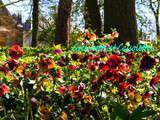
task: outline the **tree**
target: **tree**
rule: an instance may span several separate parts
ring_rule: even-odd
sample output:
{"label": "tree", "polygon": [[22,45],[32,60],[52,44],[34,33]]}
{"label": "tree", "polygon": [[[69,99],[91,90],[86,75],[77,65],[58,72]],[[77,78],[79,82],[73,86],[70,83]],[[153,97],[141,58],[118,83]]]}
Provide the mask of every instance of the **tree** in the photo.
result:
{"label": "tree", "polygon": [[33,6],[32,19],[32,26],[33,24],[32,31],[32,47],[36,47],[37,46],[38,32],[39,18],[39,1],[41,0],[33,0]]}
{"label": "tree", "polygon": [[19,0],[11,2],[6,4],[2,4],[2,0],[0,2],[0,8],[3,7],[5,7],[19,2],[23,1],[25,0]]}
{"label": "tree", "polygon": [[107,33],[112,33],[111,28],[116,28],[117,30],[120,34],[119,39],[114,43],[121,44],[119,43],[124,43],[128,41],[132,44],[134,44],[138,43],[137,36],[137,25],[136,21],[135,4],[135,0],[104,0],[104,32]]}
{"label": "tree", "polygon": [[71,25],[70,27],[71,19],[71,12],[72,4],[72,0],[59,0],[58,13],[56,24],[56,33],[55,40],[55,44],[61,44],[67,46],[69,45],[69,39],[70,29]]}
{"label": "tree", "polygon": [[156,31],[157,37],[159,37],[160,39],[160,23],[159,19],[160,9],[160,0],[149,0],[149,6],[153,13],[155,18],[156,24]]}
{"label": "tree", "polygon": [[85,18],[85,28],[89,28],[96,31],[94,32],[98,35],[100,35],[102,31],[101,26],[102,28],[102,25],[100,11],[99,7],[98,2],[97,0],[85,0],[85,12],[84,10],[85,14],[84,16]]}
{"label": "tree", "polygon": [[[140,0],[136,2],[138,3],[137,4],[142,8],[146,7],[146,8],[150,9],[153,14],[154,18],[155,18],[155,22],[156,30],[155,30],[157,38],[160,38],[160,18],[159,20],[160,14],[160,0]],[[142,15],[145,16],[144,12]],[[153,21],[152,19],[152,23],[153,25]],[[143,9],[142,10],[143,12]],[[153,26],[152,27],[153,29]]]}

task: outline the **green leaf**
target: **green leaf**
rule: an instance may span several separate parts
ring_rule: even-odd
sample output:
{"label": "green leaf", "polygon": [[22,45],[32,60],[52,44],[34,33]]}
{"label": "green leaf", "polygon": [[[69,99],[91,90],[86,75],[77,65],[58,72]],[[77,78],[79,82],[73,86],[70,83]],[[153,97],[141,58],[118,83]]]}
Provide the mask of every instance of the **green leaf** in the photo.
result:
{"label": "green leaf", "polygon": [[157,112],[153,110],[147,110],[143,108],[138,108],[134,111],[133,112],[130,117],[130,120],[141,120],[143,118],[151,116],[154,116]]}
{"label": "green leaf", "polygon": [[126,107],[119,103],[113,103],[113,108],[114,110],[112,114],[113,114],[112,117],[113,117],[114,114],[114,119],[115,118],[118,117],[120,119],[125,120],[129,120],[129,113]]}

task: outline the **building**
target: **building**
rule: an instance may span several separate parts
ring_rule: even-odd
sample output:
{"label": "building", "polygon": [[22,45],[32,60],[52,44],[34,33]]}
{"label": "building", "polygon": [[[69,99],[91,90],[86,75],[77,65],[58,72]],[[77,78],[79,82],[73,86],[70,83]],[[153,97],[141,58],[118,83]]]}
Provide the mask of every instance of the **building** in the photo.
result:
{"label": "building", "polygon": [[31,46],[32,37],[32,33],[30,20],[26,20],[25,24],[24,22],[23,25],[23,46],[27,46],[25,47],[30,46]]}
{"label": "building", "polygon": [[[23,27],[22,22],[21,15],[11,15],[7,8],[5,7],[1,7],[0,10],[0,46],[4,46],[7,45],[9,46],[16,43],[22,45],[23,43]],[[0,4],[3,4],[2,0],[0,0]]]}

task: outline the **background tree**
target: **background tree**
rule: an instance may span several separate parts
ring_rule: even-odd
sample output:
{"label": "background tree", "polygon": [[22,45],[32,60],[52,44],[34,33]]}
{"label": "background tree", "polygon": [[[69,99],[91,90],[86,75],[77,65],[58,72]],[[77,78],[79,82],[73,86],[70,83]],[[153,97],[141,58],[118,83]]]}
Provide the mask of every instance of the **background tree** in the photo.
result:
{"label": "background tree", "polygon": [[38,32],[39,18],[39,1],[41,0],[33,0],[33,6],[32,19],[32,27],[33,25],[32,30],[32,47],[36,47],[37,46]]}
{"label": "background tree", "polygon": [[[156,33],[156,37],[159,38],[160,34],[160,19],[159,21],[160,15],[160,0],[137,0],[137,10],[139,14],[141,10],[142,11],[141,14],[141,15],[144,19],[145,15],[146,15],[145,21],[150,21],[148,20],[152,21],[150,23],[152,24],[148,25],[150,24],[147,24],[148,28],[150,26],[149,30],[151,31],[153,37]],[[148,10],[150,13],[149,17],[148,18],[148,13],[146,13],[146,9],[149,9]],[[152,17],[150,17],[150,16],[152,16],[155,18],[154,21]],[[147,8],[145,9],[143,8]]]}
{"label": "background tree", "polygon": [[111,28],[116,28],[117,30],[120,34],[119,39],[115,42],[119,44],[121,43],[125,43],[127,41],[131,42],[131,44],[135,44],[138,43],[137,36],[137,26],[136,19],[135,4],[135,0],[104,0],[104,32],[107,33],[112,33]]}
{"label": "background tree", "polygon": [[70,29],[71,25],[70,27],[71,19],[71,12],[72,4],[72,0],[59,0],[58,13],[58,15],[56,23],[56,29],[55,44],[61,44],[67,46],[69,45],[69,39]]}
{"label": "background tree", "polygon": [[149,7],[152,11],[154,15],[156,24],[156,34],[159,39],[160,37],[160,23],[159,19],[160,15],[160,0],[149,0]]}
{"label": "background tree", "polygon": [[96,0],[85,0],[85,12],[84,10],[85,14],[84,16],[85,20],[85,28],[87,29],[89,28],[95,31],[96,34],[99,35],[102,33],[102,28],[101,30],[102,24],[100,12],[100,9],[98,3],[98,1]]}

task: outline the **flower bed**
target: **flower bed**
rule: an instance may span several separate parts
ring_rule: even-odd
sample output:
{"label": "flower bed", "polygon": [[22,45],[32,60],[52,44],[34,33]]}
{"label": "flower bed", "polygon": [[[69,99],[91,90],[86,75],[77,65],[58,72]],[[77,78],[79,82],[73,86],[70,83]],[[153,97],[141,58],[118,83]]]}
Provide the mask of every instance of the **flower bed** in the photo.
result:
{"label": "flower bed", "polygon": [[[59,49],[50,49],[45,51],[37,49],[33,50],[24,50],[17,45],[15,45],[10,48],[4,50],[7,52],[1,52],[0,69],[0,119],[33,120],[39,119],[50,120],[56,120],[60,119],[65,120],[93,119],[100,120],[110,119],[113,120],[118,119],[129,120],[139,120],[143,118],[152,119],[158,119],[160,109],[160,68],[159,57],[145,52],[129,52],[107,51],[100,51],[74,52],[70,50],[66,51]],[[95,35],[91,35],[86,39],[94,40]]]}

